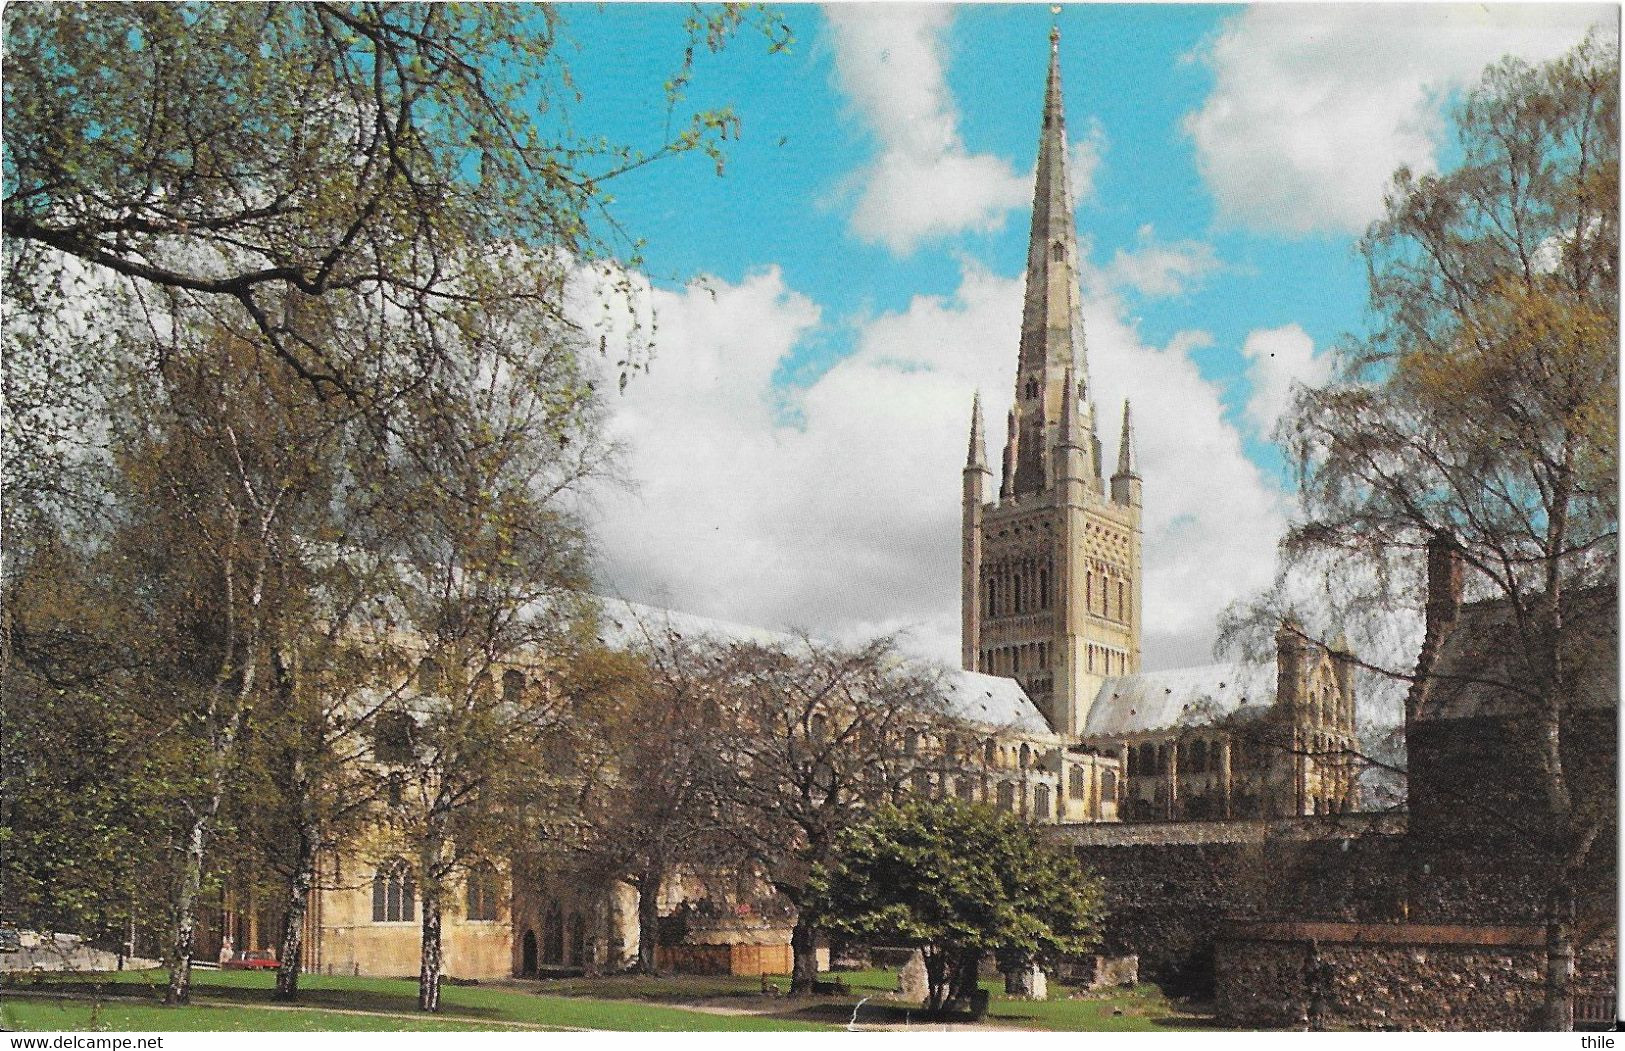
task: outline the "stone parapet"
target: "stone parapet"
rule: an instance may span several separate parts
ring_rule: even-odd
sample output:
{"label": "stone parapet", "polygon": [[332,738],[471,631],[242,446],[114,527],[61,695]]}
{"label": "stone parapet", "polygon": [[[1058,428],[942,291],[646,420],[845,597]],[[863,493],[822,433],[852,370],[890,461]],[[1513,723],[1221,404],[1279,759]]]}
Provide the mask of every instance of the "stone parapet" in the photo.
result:
{"label": "stone parapet", "polygon": [[1306,842],[1339,840],[1373,836],[1391,836],[1405,833],[1406,817],[1402,812],[1348,813],[1326,817],[1214,821],[1142,822],[1108,824],[1066,824],[1045,828],[1044,833],[1066,844],[1081,847],[1152,846],[1188,846],[1268,843],[1275,841]]}

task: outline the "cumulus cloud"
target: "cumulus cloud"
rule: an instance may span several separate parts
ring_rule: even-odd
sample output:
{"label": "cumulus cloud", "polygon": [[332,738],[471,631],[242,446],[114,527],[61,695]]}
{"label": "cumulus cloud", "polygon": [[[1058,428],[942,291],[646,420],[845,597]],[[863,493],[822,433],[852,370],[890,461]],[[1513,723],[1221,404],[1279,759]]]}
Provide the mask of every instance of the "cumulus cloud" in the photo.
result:
{"label": "cumulus cloud", "polygon": [[1211,244],[1189,240],[1165,243],[1158,241],[1153,226],[1147,223],[1138,230],[1136,247],[1131,250],[1118,249],[1106,269],[1105,278],[1112,287],[1133,290],[1143,295],[1157,297],[1177,296],[1196,287],[1210,274],[1222,269]]}
{"label": "cumulus cloud", "polygon": [[1104,128],[1098,119],[1091,117],[1085,126],[1083,136],[1070,144],[1068,171],[1074,205],[1080,204],[1093,198],[1095,176],[1103,160],[1107,145]]}
{"label": "cumulus cloud", "polygon": [[1294,388],[1299,385],[1313,387],[1323,385],[1331,376],[1331,359],[1329,354],[1316,352],[1312,338],[1294,322],[1280,328],[1252,330],[1244,341],[1242,353],[1247,362],[1247,373],[1252,392],[1245,409],[1246,416],[1262,437],[1269,438],[1277,422],[1290,406]]}
{"label": "cumulus cloud", "polygon": [[[655,368],[612,401],[613,433],[626,444],[633,490],[605,490],[596,501],[604,583],[630,598],[773,628],[800,627],[834,639],[905,629],[915,650],[953,662],[958,654],[959,489],[972,392],[980,388],[995,441],[1011,394],[1021,306],[1021,279],[1000,277],[967,261],[953,295],[916,297],[905,309],[864,320],[855,333],[855,350],[808,386],[791,393],[794,412],[775,412],[786,393],[772,382],[777,365],[822,322],[818,306],[786,286],[779,270],[765,270],[735,284],[646,292],[659,317],[661,350]],[[1224,421],[1219,388],[1201,377],[1189,353],[1208,338],[1190,331],[1159,347],[1145,343],[1109,292],[1086,297],[1090,366],[1103,446],[1114,448],[1123,397],[1132,397],[1146,494],[1146,648],[1149,667],[1208,660],[1217,613],[1230,601],[1268,585],[1284,515],[1281,497],[1245,456],[1239,434]]]}
{"label": "cumulus cloud", "polygon": [[836,83],[879,142],[880,154],[851,180],[857,199],[850,219],[854,231],[866,241],[882,243],[895,254],[908,254],[921,242],[968,230],[985,231],[1000,229],[1010,211],[1030,201],[1032,178],[995,155],[969,153],[960,133],[958,112],[948,87],[944,69],[944,34],[953,19],[953,7],[923,4],[841,4],[825,8],[825,17],[834,34]]}
{"label": "cumulus cloud", "polygon": [[1257,4],[1234,17],[1201,56],[1212,68],[1216,85],[1202,107],[1185,120],[1201,169],[1225,221],[1259,229],[1299,234],[1311,231],[1360,232],[1381,213],[1383,192],[1394,170],[1404,163],[1419,171],[1435,171],[1445,128],[1444,106],[1452,93],[1477,83],[1485,66],[1508,53],[1538,63],[1572,48],[1594,24],[1616,33],[1617,7],[1546,4],[1381,4],[1331,5]]}

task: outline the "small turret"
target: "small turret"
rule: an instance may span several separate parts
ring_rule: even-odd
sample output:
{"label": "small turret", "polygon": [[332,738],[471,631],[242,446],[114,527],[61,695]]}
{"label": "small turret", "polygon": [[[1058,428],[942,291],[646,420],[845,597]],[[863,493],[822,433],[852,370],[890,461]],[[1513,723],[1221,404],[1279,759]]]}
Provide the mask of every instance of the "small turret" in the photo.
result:
{"label": "small turret", "polygon": [[979,391],[973,396],[973,409],[966,470],[987,473],[988,469],[985,450],[983,417]]}
{"label": "small turret", "polygon": [[986,498],[990,475],[986,461],[982,411],[979,393],[974,397],[967,462],[963,470],[962,544],[962,667],[975,671],[980,644],[981,613],[979,607],[980,575],[982,559],[982,538]]}
{"label": "small turret", "polygon": [[1020,406],[1018,401],[1009,411],[1007,418],[1007,439],[1003,454],[1002,475],[999,496],[1001,502],[1010,499],[1014,493],[1019,450],[1019,420]]}
{"label": "small turret", "polygon": [[1131,418],[1130,403],[1125,399],[1117,470],[1111,478],[1111,499],[1117,504],[1138,508],[1142,505],[1142,483],[1137,471]]}

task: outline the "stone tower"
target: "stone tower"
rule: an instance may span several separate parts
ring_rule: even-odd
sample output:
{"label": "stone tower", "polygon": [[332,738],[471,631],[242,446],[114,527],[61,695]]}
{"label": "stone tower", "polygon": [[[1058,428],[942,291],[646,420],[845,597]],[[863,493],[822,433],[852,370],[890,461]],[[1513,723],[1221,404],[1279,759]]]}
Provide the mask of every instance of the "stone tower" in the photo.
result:
{"label": "stone tower", "polygon": [[1082,320],[1078,249],[1067,164],[1067,144],[1059,67],[1059,31],[1052,30],[1026,274],[1014,402],[1007,416],[1001,479],[996,499],[991,498],[980,399],[975,402],[963,489],[962,612],[962,662],[967,669],[1017,678],[1058,734],[1079,735],[1103,678],[1139,671],[1141,628],[1141,482],[1136,468],[1129,408],[1125,402],[1117,467],[1106,486],[1088,373]]}

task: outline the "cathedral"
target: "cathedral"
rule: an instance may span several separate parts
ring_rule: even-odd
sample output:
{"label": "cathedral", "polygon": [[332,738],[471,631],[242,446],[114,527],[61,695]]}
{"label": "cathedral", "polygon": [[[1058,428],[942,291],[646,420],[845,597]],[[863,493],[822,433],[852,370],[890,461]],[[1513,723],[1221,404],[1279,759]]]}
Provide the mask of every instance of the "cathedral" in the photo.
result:
{"label": "cathedral", "polygon": [[[1087,362],[1076,228],[1068,174],[1058,34],[1051,34],[1016,374],[997,487],[988,464],[981,400],[974,401],[962,496],[962,667],[941,675],[944,719],[908,734],[909,792],[980,803],[1046,825],[1107,826],[1126,821],[1177,822],[1331,814],[1356,809],[1354,659],[1343,647],[1322,648],[1288,621],[1278,631],[1276,660],[1142,672],[1142,489],[1128,404],[1124,405],[1115,466],[1107,478]],[[635,897],[626,885],[580,886],[539,873],[514,873],[510,859],[472,872],[448,905],[442,926],[448,973],[467,978],[535,974],[548,968],[615,967],[636,950]],[[415,971],[418,948],[413,871],[381,823],[377,834],[335,852],[312,898],[304,949],[307,968],[330,973],[389,975]],[[752,973],[788,970],[788,919],[729,913],[702,922],[663,958],[663,965]],[[603,603],[600,643],[612,649],[631,649],[650,624],[688,638],[793,640],[773,632],[619,602]],[[234,901],[225,906],[221,927],[240,947],[258,947],[271,924],[258,924],[253,904]],[[680,912],[700,899],[680,879],[662,890],[661,915]],[[374,761],[390,763],[383,741],[373,742]]]}
{"label": "cathedral", "polygon": [[1141,671],[1143,484],[1136,461],[1130,406],[1124,403],[1115,465],[1108,480],[1089,375],[1061,80],[1058,31],[1051,32],[1013,398],[1008,411],[998,487],[993,487],[980,397],[974,402],[962,495],[962,665],[967,670],[1014,679],[1073,754],[1117,762],[1111,782],[1122,787],[1110,810],[1120,819],[1162,820],[1299,815],[1345,811],[1356,802],[1353,773],[1339,757],[1356,750],[1353,658],[1343,647],[1321,648],[1289,622],[1279,631],[1276,662],[1226,664],[1151,673]]}

